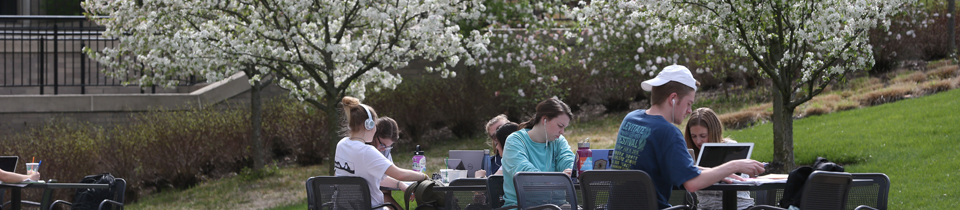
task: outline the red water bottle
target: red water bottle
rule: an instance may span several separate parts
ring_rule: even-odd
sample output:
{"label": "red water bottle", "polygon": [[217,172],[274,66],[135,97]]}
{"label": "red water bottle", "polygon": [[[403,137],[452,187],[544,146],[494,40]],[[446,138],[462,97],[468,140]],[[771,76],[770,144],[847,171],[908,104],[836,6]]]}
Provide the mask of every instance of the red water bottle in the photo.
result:
{"label": "red water bottle", "polygon": [[577,176],[581,175],[585,171],[593,169],[592,152],[590,149],[589,142],[582,142],[578,144],[578,148],[576,156],[576,162],[574,168],[576,171]]}

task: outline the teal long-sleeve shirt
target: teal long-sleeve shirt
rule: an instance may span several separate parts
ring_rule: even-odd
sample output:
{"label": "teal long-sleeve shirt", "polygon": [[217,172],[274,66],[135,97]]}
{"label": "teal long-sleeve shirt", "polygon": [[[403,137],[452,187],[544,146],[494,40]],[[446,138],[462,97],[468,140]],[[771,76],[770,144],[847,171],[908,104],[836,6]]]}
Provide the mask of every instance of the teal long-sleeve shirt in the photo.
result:
{"label": "teal long-sleeve shirt", "polygon": [[571,169],[574,162],[575,156],[568,143],[562,135],[557,140],[546,143],[539,143],[532,141],[527,132],[531,129],[523,129],[509,135],[505,143],[504,152],[502,160],[504,175],[504,198],[505,202],[504,206],[517,205],[517,199],[513,179],[514,175],[518,172],[561,172],[567,169]]}

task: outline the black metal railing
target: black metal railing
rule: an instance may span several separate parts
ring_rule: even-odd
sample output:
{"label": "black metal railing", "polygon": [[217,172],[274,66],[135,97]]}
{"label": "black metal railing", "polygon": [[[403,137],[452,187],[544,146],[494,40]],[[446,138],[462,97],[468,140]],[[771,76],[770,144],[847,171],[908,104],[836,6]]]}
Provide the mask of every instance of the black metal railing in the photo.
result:
{"label": "black metal railing", "polygon": [[[141,72],[130,72],[129,78],[112,78],[100,72],[106,67],[91,59],[82,50],[85,46],[94,49],[101,49],[117,45],[119,41],[115,38],[106,38],[101,36],[106,27],[97,25],[83,16],[14,16],[0,15],[0,74],[0,87],[38,87],[40,95],[52,90],[53,94],[59,94],[62,87],[79,88],[79,93],[87,94],[87,87],[94,86],[121,86],[123,81],[139,77]],[[193,85],[197,82],[195,77],[179,79],[179,86]],[[141,87],[141,93],[150,92],[155,94],[156,90],[154,86],[150,91],[144,91]]]}

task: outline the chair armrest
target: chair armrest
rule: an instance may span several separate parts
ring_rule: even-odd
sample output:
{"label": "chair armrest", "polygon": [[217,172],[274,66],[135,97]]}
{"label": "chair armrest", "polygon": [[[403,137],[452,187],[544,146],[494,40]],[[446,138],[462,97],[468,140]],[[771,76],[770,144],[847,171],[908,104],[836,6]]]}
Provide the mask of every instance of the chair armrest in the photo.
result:
{"label": "chair armrest", "polygon": [[676,205],[662,210],[674,210],[679,209],[690,210],[694,210],[696,209],[689,207],[691,206],[683,205]]}
{"label": "chair armrest", "polygon": [[554,210],[562,210],[560,207],[554,204],[541,204],[543,205],[534,206],[523,210],[539,210],[543,209]]}
{"label": "chair armrest", "polygon": [[102,210],[106,204],[110,204],[113,205],[121,207],[118,209],[122,209],[123,207],[123,203],[118,202],[113,200],[107,199],[106,199],[102,201],[99,206],[98,209]]}
{"label": "chair armrest", "polygon": [[53,202],[52,202],[48,208],[49,209],[53,209],[54,206],[59,203],[60,204],[69,205],[67,206],[72,206],[72,203],[62,200],[57,200]]}
{"label": "chair armrest", "polygon": [[381,204],[377,206],[371,207],[374,209],[378,209],[384,207],[388,207],[388,205],[391,209],[395,210],[400,209],[392,203],[388,203],[390,202],[382,204]]}
{"label": "chair armrest", "polygon": [[779,207],[767,205],[758,205],[751,207],[746,210],[787,210]]}
{"label": "chair armrest", "polygon": [[879,209],[866,205],[860,205],[856,207],[855,210],[877,210]]}
{"label": "chair armrest", "polygon": [[511,205],[509,206],[504,206],[500,208],[494,209],[492,210],[504,210],[515,209],[519,209],[518,207],[520,206],[516,205]]}

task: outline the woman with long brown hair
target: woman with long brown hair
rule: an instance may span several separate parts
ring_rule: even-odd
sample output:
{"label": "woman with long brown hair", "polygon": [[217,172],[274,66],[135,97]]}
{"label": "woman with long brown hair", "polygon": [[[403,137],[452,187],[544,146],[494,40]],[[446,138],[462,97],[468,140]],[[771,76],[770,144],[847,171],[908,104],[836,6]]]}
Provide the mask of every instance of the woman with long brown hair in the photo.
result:
{"label": "woman with long brown hair", "polygon": [[566,140],[562,135],[570,122],[572,114],[568,106],[557,98],[550,98],[539,103],[536,108],[536,113],[534,117],[519,125],[521,129],[509,135],[506,140],[505,144],[502,170],[504,171],[504,206],[517,205],[516,192],[514,188],[513,177],[517,172],[565,172],[569,177],[574,160],[574,155]]}

